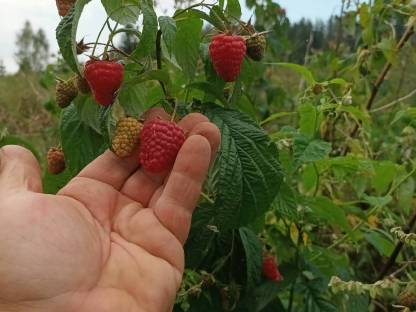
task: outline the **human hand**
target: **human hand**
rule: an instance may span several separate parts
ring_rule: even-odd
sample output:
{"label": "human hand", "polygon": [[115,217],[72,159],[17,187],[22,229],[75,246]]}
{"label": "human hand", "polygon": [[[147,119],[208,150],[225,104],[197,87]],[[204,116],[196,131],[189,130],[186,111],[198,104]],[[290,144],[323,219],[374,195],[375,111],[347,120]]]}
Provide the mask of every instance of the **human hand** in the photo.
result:
{"label": "human hand", "polygon": [[[200,114],[190,114],[179,122],[187,134],[187,139],[181,149],[172,171],[157,175],[148,173],[138,168],[137,156],[127,159],[118,159],[111,151],[107,151],[88,166],[56,195],[42,194],[39,165],[31,153],[21,147],[9,146],[0,150],[0,311],[97,312],[171,311],[181,282],[184,265],[183,245],[189,233],[192,213],[197,203],[209,165],[217,150],[220,140],[219,129]],[[148,119],[157,116],[166,117],[166,113],[157,109],[149,112]]]}

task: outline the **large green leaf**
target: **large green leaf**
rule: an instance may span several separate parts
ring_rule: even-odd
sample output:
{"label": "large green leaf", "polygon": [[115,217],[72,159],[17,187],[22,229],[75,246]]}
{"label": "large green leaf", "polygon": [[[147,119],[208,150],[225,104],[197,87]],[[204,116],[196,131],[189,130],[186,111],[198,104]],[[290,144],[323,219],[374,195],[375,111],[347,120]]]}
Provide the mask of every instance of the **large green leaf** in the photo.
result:
{"label": "large green leaf", "polygon": [[271,143],[269,137],[248,117],[236,111],[223,108],[212,104],[205,112],[211,120],[220,128],[222,135],[221,149],[216,165],[216,195],[214,208],[218,211],[216,216],[222,228],[227,228],[239,226],[251,223],[268,209],[278,193],[282,179],[282,175],[279,163],[277,159],[277,150],[275,145]]}
{"label": "large green leaf", "polygon": [[305,163],[314,162],[322,159],[328,155],[332,148],[330,143],[320,140],[312,140],[312,141],[307,138],[299,135],[294,138],[293,151],[294,159],[295,163],[295,167],[298,167]]}
{"label": "large green leaf", "polygon": [[108,16],[113,20],[119,23],[124,25],[131,24],[135,24],[137,21],[140,14],[140,6],[141,0],[101,0],[102,3],[106,11]]}
{"label": "large green leaf", "polygon": [[246,270],[246,289],[249,291],[254,288],[260,279],[261,274],[262,270],[262,245],[258,238],[254,232],[247,228],[240,228],[239,232],[242,244],[245,252]]}
{"label": "large green leaf", "polygon": [[143,28],[141,37],[136,49],[133,51],[132,56],[137,58],[141,58],[150,55],[155,51],[156,47],[156,41],[158,26],[157,16],[152,5],[151,1],[147,1],[142,3],[141,7],[143,15]]}
{"label": "large green leaf", "polygon": [[100,135],[99,133],[82,120],[77,109],[73,104],[63,111],[60,130],[61,139],[67,166],[70,171],[71,175],[75,175],[83,168],[103,152],[104,152],[107,147],[105,136]]}
{"label": "large green leaf", "polygon": [[185,14],[181,15],[181,19],[177,21],[177,31],[175,43],[175,55],[178,63],[181,67],[185,75],[190,79],[194,77],[199,56],[199,50],[201,39],[201,32],[203,24],[202,20],[198,17],[196,17],[192,14]]}
{"label": "large green leaf", "polygon": [[168,16],[160,16],[159,19],[159,23],[163,38],[170,55],[171,53],[171,56],[174,50],[174,46],[176,37],[177,26],[176,28],[176,21],[172,18]]}
{"label": "large green leaf", "polygon": [[76,44],[76,34],[80,17],[85,6],[91,0],[78,0],[72,8],[68,13],[61,21],[58,26],[56,30],[56,36],[57,40],[62,56],[70,68],[75,72],[80,73],[77,57]]}
{"label": "large green leaf", "polygon": [[119,101],[124,110],[126,115],[138,118],[140,116],[148,109],[150,108],[151,104],[146,101],[146,97],[147,91],[145,84],[138,84],[136,85],[129,85],[123,86],[119,93]]}
{"label": "large green leaf", "polygon": [[283,218],[288,218],[289,220],[296,221],[298,202],[296,194],[294,190],[284,181],[281,186],[280,191],[275,200],[273,206],[276,211],[278,217]]}

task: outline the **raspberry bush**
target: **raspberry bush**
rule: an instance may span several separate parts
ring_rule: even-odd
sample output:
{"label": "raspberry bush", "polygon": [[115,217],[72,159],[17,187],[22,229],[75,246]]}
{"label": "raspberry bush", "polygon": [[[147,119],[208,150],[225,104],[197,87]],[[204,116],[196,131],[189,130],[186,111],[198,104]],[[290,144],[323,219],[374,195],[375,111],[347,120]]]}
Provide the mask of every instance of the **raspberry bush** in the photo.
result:
{"label": "raspberry bush", "polygon": [[[63,69],[55,78],[48,69],[41,79],[56,81],[56,98],[45,105],[52,114],[59,116],[59,148],[52,148],[45,159],[51,174],[45,173],[45,189],[52,194],[108,147],[120,158],[133,157],[149,172],[158,172],[170,169],[186,134],[175,122],[188,113],[200,111],[220,128],[222,136],[221,148],[212,166],[193,219],[191,234],[185,246],[186,266],[183,282],[173,311],[239,311],[243,312],[294,311],[410,311],[415,305],[415,201],[415,108],[410,105],[414,102],[414,60],[416,9],[413,0],[389,0],[365,2],[339,0],[343,11],[334,21],[335,25],[328,34],[313,28],[301,39],[303,23],[291,28],[285,9],[273,0],[256,1],[220,0],[214,4],[192,2],[170,16],[157,16],[153,0],[100,0],[109,17],[101,24],[109,36],[100,35],[89,43],[77,30],[78,24],[91,0],[56,0],[62,20],[55,32],[67,74]],[[142,124],[143,113],[151,107],[163,107],[171,117],[171,121],[156,119]],[[126,52],[114,43],[122,33],[131,36],[138,42],[132,51]],[[21,143],[35,149],[19,138],[0,131],[0,144]],[[241,20],[242,3],[255,13],[251,20]],[[297,48],[299,42],[305,45],[303,51]]]}

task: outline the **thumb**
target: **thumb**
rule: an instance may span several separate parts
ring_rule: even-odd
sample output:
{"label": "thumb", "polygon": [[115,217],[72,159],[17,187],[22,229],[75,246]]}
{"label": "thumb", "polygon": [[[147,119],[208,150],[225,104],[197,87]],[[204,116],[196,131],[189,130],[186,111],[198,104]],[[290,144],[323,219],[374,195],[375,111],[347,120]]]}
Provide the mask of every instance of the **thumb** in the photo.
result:
{"label": "thumb", "polygon": [[36,192],[42,192],[42,186],[40,169],[38,161],[30,151],[20,146],[9,145],[0,148],[0,194],[21,190],[26,190]]}

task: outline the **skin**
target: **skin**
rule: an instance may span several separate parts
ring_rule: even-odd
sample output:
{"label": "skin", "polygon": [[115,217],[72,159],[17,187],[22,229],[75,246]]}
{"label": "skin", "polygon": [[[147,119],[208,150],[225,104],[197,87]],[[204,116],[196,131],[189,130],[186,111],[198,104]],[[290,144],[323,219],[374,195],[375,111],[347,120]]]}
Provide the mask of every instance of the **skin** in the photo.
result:
{"label": "skin", "polygon": [[[39,167],[35,157],[28,151],[18,146],[5,146],[0,152],[0,312],[18,311],[83,312],[99,311],[142,312],[171,311],[184,269],[184,256],[183,245],[189,233],[192,213],[197,203],[206,174],[220,142],[219,131],[204,115],[190,114],[179,122],[187,134],[187,139],[179,153],[173,169],[162,174],[150,174],[137,167],[137,157],[121,160],[108,150],[88,166],[56,195],[43,195]],[[160,110],[151,110],[146,118],[167,117],[166,113]]]}

